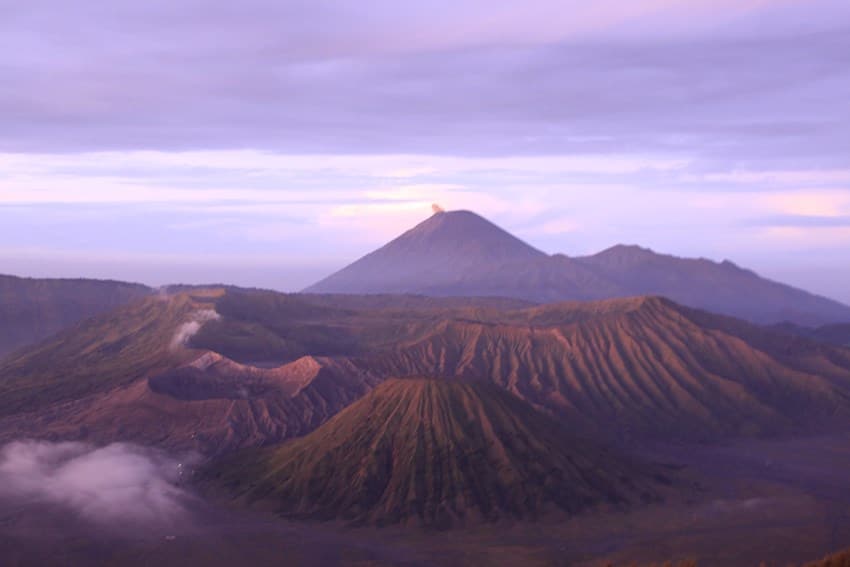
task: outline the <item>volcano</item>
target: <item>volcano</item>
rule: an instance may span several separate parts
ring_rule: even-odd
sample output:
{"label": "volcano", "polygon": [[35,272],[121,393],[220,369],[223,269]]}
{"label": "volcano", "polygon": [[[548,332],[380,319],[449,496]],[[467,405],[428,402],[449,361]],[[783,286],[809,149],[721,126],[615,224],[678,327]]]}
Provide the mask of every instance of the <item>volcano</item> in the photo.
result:
{"label": "volcano", "polygon": [[474,282],[482,272],[546,259],[546,254],[534,248],[478,215],[468,211],[444,212],[440,211],[394,240],[306,290],[313,293],[422,293],[426,295],[435,290],[446,290],[441,295],[457,295],[451,290],[466,290],[465,281]]}
{"label": "volcano", "polygon": [[691,259],[662,254],[637,246],[618,245],[591,256],[569,257],[562,254],[548,255],[513,236],[477,214],[467,211],[439,212],[381,248],[306,289],[306,293],[367,294],[406,293],[430,296],[507,297],[542,303],[597,300],[647,295],[663,296],[684,305],[768,325],[788,321],[802,325],[813,326],[850,321],[850,307],[762,277],[727,260],[720,263],[705,259]]}
{"label": "volcano", "polygon": [[269,504],[283,516],[379,525],[408,524],[440,528],[469,523],[540,519],[550,513],[571,515],[598,506],[618,508],[657,499],[662,486],[671,482],[656,469],[610,453],[570,435],[560,424],[509,393],[489,384],[423,379],[395,379],[386,382],[309,435],[278,447],[238,453],[202,472],[203,481],[226,488],[239,501]]}

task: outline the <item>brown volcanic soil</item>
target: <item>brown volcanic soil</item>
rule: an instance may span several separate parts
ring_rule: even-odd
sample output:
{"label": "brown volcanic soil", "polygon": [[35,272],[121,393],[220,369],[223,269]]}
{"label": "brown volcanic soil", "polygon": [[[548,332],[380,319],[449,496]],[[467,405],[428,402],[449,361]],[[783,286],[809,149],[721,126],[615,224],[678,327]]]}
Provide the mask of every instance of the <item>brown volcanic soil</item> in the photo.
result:
{"label": "brown volcanic soil", "polygon": [[345,360],[306,357],[274,369],[261,369],[239,364],[213,353],[206,353],[190,363],[112,390],[50,407],[47,411],[25,413],[0,422],[0,429],[8,434],[0,438],[39,437],[80,440],[103,444],[119,440],[126,440],[173,450],[195,450],[206,456],[213,456],[244,447],[258,446],[309,433],[349,404],[362,396],[381,380]]}
{"label": "brown volcanic soil", "polygon": [[739,321],[684,308],[661,298],[635,298],[578,304],[559,304],[503,314],[490,321],[459,319],[442,321],[429,336],[397,346],[396,350],[369,358],[369,367],[383,375],[413,375],[487,379],[538,406],[555,412],[578,426],[604,433],[615,433],[620,439],[649,438],[704,440],[726,436],[772,434],[798,430],[850,424],[850,351],[799,340],[790,351],[787,338]]}
{"label": "brown volcanic soil", "polygon": [[483,521],[535,519],[554,512],[570,515],[595,507],[624,508],[633,503],[657,501],[660,488],[672,482],[657,469],[609,453],[573,437],[557,422],[504,391],[488,384],[419,379],[389,380],[311,434],[276,448],[240,452],[202,471],[202,482],[221,486],[241,501],[265,503],[283,516],[382,525],[403,523],[441,528]]}

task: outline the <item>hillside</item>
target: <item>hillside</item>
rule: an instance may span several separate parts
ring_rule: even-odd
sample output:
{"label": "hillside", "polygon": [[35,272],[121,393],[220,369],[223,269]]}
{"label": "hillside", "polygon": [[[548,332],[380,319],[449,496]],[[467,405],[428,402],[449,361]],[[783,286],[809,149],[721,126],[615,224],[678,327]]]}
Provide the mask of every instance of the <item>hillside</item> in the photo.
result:
{"label": "hillside", "polygon": [[839,346],[850,347],[850,323],[842,324],[835,324],[812,328],[786,322],[770,327],[775,331],[796,336],[804,337],[812,340]]}
{"label": "hillside", "polygon": [[222,487],[241,501],[262,501],[283,516],[383,525],[401,523],[443,528],[458,524],[506,519],[536,519],[550,513],[574,514],[595,506],[620,507],[656,499],[659,485],[670,482],[654,469],[611,454],[571,437],[559,424],[509,394],[490,385],[416,379],[389,380],[308,436],[271,449],[242,452],[202,472],[202,480]]}
{"label": "hillside", "polygon": [[514,298],[541,303],[611,299],[644,295],[664,296],[684,305],[766,324],[791,321],[804,325],[850,322],[850,307],[759,276],[728,261],[718,263],[705,259],[690,259],[661,254],[636,246],[619,245],[591,256],[570,258],[562,254],[545,255],[470,211],[451,211],[436,214],[389,243],[305,290],[309,293],[363,294],[418,294],[434,296],[489,296]]}
{"label": "hillside", "polygon": [[18,351],[0,362],[0,416],[45,406],[51,403],[76,399],[89,394],[119,386],[180,363],[187,356],[182,350],[171,347],[182,325],[191,324],[197,313],[207,313],[212,307],[215,293],[191,295],[187,294],[165,298],[152,296],[132,304],[87,320],[50,338],[43,343]]}
{"label": "hillside", "polygon": [[[44,437],[86,441],[103,444],[119,441],[129,441],[177,451],[192,450],[209,457],[248,447],[261,446],[309,433],[380,382],[379,378],[350,362],[321,358],[305,357],[271,370],[241,365],[213,353],[205,353],[189,363],[116,387],[32,412],[10,416],[0,422],[0,430],[13,436]],[[0,433],[0,440],[9,437]]]}
{"label": "hillside", "polygon": [[[259,445],[307,433],[381,381],[352,356],[386,348],[401,338],[422,336],[449,308],[435,307],[432,299],[418,309],[354,310],[308,302],[301,296],[229,289],[197,289],[193,292],[152,298],[87,321],[42,344],[26,349],[0,365],[0,440],[23,436],[89,440],[101,443],[123,440],[215,454],[245,446]],[[188,324],[195,333],[176,345],[174,340]],[[451,312],[475,313],[475,308]],[[213,312],[219,317],[198,317]]]}
{"label": "hillside", "polygon": [[82,320],[111,310],[151,294],[153,290],[143,285],[112,281],[77,279],[39,279],[0,275],[0,357],[12,351],[40,341]]}
{"label": "hillside", "polygon": [[435,376],[486,379],[528,401],[564,417],[577,426],[621,438],[708,439],[727,436],[773,434],[839,423],[850,424],[850,352],[770,333],[754,325],[685,308],[661,298],[634,298],[623,300],[546,306],[508,313],[490,321],[458,319],[444,321],[427,337],[398,345],[394,351],[371,357],[367,364],[379,374],[395,376]]}
{"label": "hillside", "polygon": [[[192,337],[218,322],[212,315],[220,305],[227,311],[226,295],[244,293],[217,289],[198,290],[165,297],[156,296],[87,321],[39,345],[24,350],[0,364],[0,441],[27,436],[86,440],[102,443],[124,440],[176,449],[193,449],[209,455],[246,446],[258,445],[309,432],[379,382],[376,378],[347,361],[305,356],[269,369],[243,365],[215,353],[191,348]],[[314,307],[299,303],[303,316],[309,317]],[[286,295],[275,294],[278,304],[290,306]],[[256,294],[261,305],[268,294]],[[292,315],[292,307],[282,311]]]}
{"label": "hillside", "polygon": [[[686,308],[664,299],[649,297],[579,303],[564,303],[518,309],[432,307],[432,300],[406,309],[356,309],[357,300],[346,300],[347,306],[318,301],[322,296],[211,290],[148,300],[89,321],[47,343],[25,350],[0,366],[0,430],[18,435],[106,441],[129,440],[214,454],[248,446],[262,445],[306,434],[387,378],[411,376],[488,381],[588,434],[622,442],[661,440],[705,441],[743,436],[782,435],[850,427],[850,350],[779,333],[737,320]],[[186,325],[194,325],[195,334],[174,348],[174,337]],[[217,314],[198,323],[198,313]]]}

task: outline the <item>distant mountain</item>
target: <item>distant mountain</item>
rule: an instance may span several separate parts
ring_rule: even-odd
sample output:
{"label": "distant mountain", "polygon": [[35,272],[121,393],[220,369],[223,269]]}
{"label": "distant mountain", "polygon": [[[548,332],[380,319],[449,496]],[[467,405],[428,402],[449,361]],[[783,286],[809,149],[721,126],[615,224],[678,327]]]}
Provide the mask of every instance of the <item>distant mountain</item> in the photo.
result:
{"label": "distant mountain", "polygon": [[[480,273],[546,259],[545,254],[523,242],[480,216],[466,211],[439,212],[389,243],[306,290],[313,293],[425,293],[440,288],[453,289],[457,286],[463,288],[465,280],[478,280]],[[471,295],[493,295],[491,292]],[[440,295],[455,295],[450,292]]]}
{"label": "distant mountain", "polygon": [[816,340],[850,348],[850,323],[845,324],[839,324],[827,325],[817,328],[812,336]]}
{"label": "distant mountain", "polygon": [[350,406],[310,435],[275,448],[240,453],[201,472],[202,480],[220,485],[240,501],[260,501],[284,516],[383,525],[403,523],[441,528],[473,522],[540,518],[548,513],[574,514],[595,506],[616,507],[656,500],[659,486],[670,482],[654,469],[575,439],[561,424],[493,385],[417,379],[388,380],[366,397]]}
{"label": "distant mountain", "polygon": [[817,328],[806,327],[787,322],[774,325],[771,328],[776,331],[807,338],[817,341],[839,346],[850,347],[850,323],[825,325]]}
{"label": "distant mountain", "polygon": [[309,293],[361,294],[406,293],[440,296],[503,296],[544,303],[568,300],[593,300],[644,295],[661,295],[685,305],[762,323],[789,321],[809,325],[850,321],[850,307],[761,277],[728,261],[718,263],[703,259],[686,259],[660,254],[635,246],[617,246],[592,256],[571,258],[561,254],[549,256],[521,241],[476,214],[466,211],[437,213],[391,242],[305,290]]}
{"label": "distant mountain", "polygon": [[619,245],[595,255],[575,259],[596,272],[629,295],[659,295],[667,297],[680,304],[765,324],[783,321],[795,321],[804,324],[850,321],[850,306],[766,279],[727,260],[718,263],[705,259],[689,259],[656,253],[640,247]]}
{"label": "distant mountain", "polygon": [[40,341],[82,320],[111,310],[151,294],[153,290],[143,285],[113,281],[81,279],[37,279],[0,275],[0,357],[14,350]]}

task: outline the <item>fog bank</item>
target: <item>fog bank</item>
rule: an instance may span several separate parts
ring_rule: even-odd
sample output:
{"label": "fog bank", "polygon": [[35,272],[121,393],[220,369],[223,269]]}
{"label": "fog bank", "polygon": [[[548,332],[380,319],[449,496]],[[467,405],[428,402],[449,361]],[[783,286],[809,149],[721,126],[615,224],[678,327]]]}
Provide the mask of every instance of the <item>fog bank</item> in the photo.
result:
{"label": "fog bank", "polygon": [[9,443],[0,450],[0,498],[58,505],[68,508],[88,520],[100,523],[149,523],[174,521],[184,518],[188,513],[186,507],[191,498],[179,485],[183,476],[188,474],[189,462],[177,460],[159,451],[130,444],[116,443],[103,447],[96,447],[85,443],[67,442],[56,443],[26,440]]}

